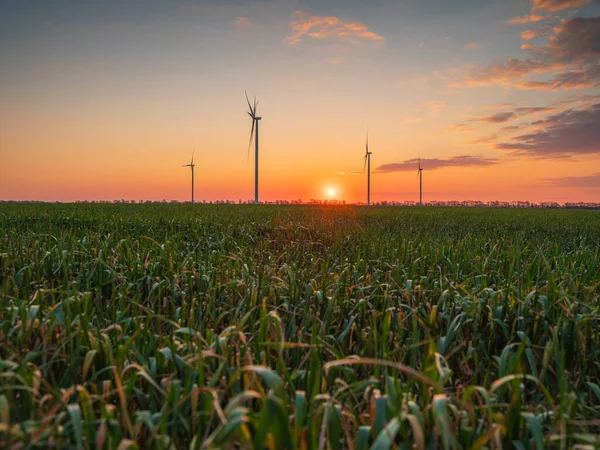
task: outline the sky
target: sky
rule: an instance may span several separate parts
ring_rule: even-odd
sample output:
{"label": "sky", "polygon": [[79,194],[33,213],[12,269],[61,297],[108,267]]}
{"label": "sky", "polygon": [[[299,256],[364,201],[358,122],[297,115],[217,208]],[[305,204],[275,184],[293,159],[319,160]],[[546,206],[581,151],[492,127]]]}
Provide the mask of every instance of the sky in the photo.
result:
{"label": "sky", "polygon": [[74,0],[32,1],[0,0],[0,200],[76,201],[81,200],[190,200],[191,191],[190,159],[194,152],[196,201],[250,200],[254,193],[254,149],[247,158],[251,126],[245,94],[257,99],[260,122],[260,200],[329,199],[366,203],[367,185],[364,160],[367,131],[371,156],[371,201],[418,201],[417,165],[422,160],[424,201],[441,200],[600,202],[600,0],[228,0],[114,1]]}

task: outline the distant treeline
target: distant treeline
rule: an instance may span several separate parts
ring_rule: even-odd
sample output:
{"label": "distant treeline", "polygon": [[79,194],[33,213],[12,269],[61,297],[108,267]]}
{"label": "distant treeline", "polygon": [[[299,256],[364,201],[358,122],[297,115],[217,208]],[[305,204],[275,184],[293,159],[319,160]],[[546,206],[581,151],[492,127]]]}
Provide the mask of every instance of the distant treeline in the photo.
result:
{"label": "distant treeline", "polygon": [[[561,204],[557,202],[551,202],[507,201],[490,201],[486,202],[470,200],[463,201],[435,201],[425,202],[423,206],[447,207],[492,208],[521,208],[544,209],[577,209],[596,210],[600,209],[600,203],[586,202],[569,202]],[[168,204],[191,204],[191,202],[183,202],[175,200],[168,201],[166,200],[159,201],[141,200],[123,200],[104,201],[47,202],[39,201],[12,201],[0,200],[0,204],[64,203],[87,204],[145,204],[149,205]],[[261,202],[261,204],[276,205],[331,205],[336,206],[365,205],[367,204],[359,202],[353,203],[348,203],[345,201],[312,199],[305,201],[299,199],[297,200],[278,200]],[[224,204],[228,205],[245,204],[253,204],[253,200],[240,200],[236,201],[230,200],[219,200],[215,201],[204,201],[194,203],[196,204]],[[410,201],[399,202],[397,201],[382,201],[372,203],[376,206],[419,206],[418,202]]]}

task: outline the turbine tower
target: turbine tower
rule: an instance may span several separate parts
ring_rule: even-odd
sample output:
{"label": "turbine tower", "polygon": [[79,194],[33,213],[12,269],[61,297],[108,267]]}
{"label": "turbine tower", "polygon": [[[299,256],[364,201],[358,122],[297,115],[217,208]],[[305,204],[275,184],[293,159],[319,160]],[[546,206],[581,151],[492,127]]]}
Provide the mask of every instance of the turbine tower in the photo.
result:
{"label": "turbine tower", "polygon": [[365,167],[368,166],[367,193],[367,204],[370,205],[370,170],[371,166],[370,161],[370,156],[373,152],[369,152],[368,141],[368,132],[367,130],[366,145],[366,150],[364,159],[364,163],[363,172],[364,172]]}
{"label": "turbine tower", "polygon": [[194,202],[194,169],[195,165],[193,161],[194,159],[194,152],[193,152],[190,164],[182,166],[185,167],[190,167],[191,169],[192,182],[191,193],[191,199],[192,205]]}
{"label": "turbine tower", "polygon": [[258,185],[259,181],[259,121],[263,118],[256,115],[258,103],[255,96],[252,106],[246,93],[246,98],[248,105],[249,109],[248,114],[252,120],[252,125],[248,148],[248,159],[249,161],[251,142],[252,144],[252,138],[255,137],[255,198],[254,203],[258,205],[259,201]]}
{"label": "turbine tower", "polygon": [[419,203],[421,207],[423,204],[423,169],[421,166],[420,161],[420,157],[419,155],[418,164],[418,169],[417,176],[420,180],[420,199]]}

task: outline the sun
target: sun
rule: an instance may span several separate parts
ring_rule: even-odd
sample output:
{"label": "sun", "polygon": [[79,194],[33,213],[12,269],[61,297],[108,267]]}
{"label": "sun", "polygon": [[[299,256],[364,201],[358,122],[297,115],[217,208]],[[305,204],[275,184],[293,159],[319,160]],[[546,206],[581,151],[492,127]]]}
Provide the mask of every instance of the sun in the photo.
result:
{"label": "sun", "polygon": [[336,194],[336,192],[334,188],[328,188],[327,191],[327,195],[330,197],[334,197]]}

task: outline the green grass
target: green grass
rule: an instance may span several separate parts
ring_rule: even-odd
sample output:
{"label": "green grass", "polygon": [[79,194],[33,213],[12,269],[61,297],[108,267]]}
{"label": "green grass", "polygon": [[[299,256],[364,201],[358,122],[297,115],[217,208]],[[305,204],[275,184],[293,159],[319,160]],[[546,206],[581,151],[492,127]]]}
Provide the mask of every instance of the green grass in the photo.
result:
{"label": "green grass", "polygon": [[582,211],[357,207],[136,205],[27,205],[0,205],[0,448],[175,448],[367,449],[600,448],[600,213]]}

